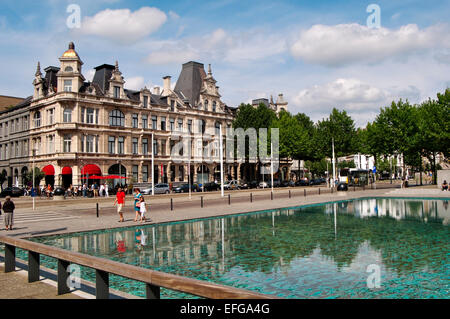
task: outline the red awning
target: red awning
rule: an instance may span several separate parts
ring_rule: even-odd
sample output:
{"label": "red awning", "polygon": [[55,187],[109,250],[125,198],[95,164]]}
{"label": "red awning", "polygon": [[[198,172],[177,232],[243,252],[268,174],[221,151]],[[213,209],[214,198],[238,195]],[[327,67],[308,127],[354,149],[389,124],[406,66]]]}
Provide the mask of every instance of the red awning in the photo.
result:
{"label": "red awning", "polygon": [[97,165],[93,164],[89,164],[85,166],[84,166],[81,171],[81,175],[102,175],[100,168]]}
{"label": "red awning", "polygon": [[60,174],[65,175],[72,175],[72,168],[70,167],[65,167],[62,169],[62,173]]}
{"label": "red awning", "polygon": [[42,170],[45,174],[47,176],[54,176],[55,174],[55,170],[53,166],[54,165],[49,165],[45,166]]}

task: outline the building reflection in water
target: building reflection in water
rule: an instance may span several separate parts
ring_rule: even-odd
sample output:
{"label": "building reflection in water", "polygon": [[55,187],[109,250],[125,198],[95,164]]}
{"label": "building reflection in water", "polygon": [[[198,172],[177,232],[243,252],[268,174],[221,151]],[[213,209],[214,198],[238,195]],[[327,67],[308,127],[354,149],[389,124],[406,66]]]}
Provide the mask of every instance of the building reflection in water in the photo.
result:
{"label": "building reflection in water", "polygon": [[[432,228],[424,230],[420,227],[448,225],[450,214],[449,201],[379,198],[339,202],[287,210],[279,210],[234,216],[217,219],[213,218],[191,222],[182,222],[157,226],[146,226],[130,229],[93,232],[50,239],[51,244],[75,251],[86,253],[148,268],[176,273],[201,279],[223,278],[227,276],[236,276],[241,271],[271,275],[280,274],[289,277],[295,267],[304,269],[305,273],[297,273],[297,276],[308,274],[316,268],[334,266],[339,271],[358,271],[365,275],[366,262],[381,263],[386,271],[402,273],[424,269],[439,272],[439,265],[433,263],[448,246],[448,228]],[[392,230],[398,237],[385,237],[385,232]],[[429,235],[430,231],[437,233],[435,237]],[[417,253],[410,256],[412,248]],[[404,262],[412,258],[414,262]]]}

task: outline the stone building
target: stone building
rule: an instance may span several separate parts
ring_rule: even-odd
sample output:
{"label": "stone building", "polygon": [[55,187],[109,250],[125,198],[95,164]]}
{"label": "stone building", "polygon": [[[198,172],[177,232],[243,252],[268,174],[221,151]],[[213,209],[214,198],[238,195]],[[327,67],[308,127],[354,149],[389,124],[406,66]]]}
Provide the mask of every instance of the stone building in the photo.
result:
{"label": "stone building", "polygon": [[[235,111],[222,102],[217,83],[212,74],[211,65],[205,73],[204,65],[196,62],[185,63],[173,90],[170,76],[163,77],[163,87],[151,91],[145,87],[138,91],[125,89],[125,82],[117,61],[115,65],[105,64],[96,67],[92,82],[86,81],[82,71],[83,62],[71,42],[68,49],[59,59],[59,67],[51,66],[44,69],[45,75],[41,72],[41,67],[38,63],[33,83],[34,93],[18,105],[0,113],[0,172],[7,176],[7,184],[12,185],[24,185],[24,175],[35,166],[46,172],[45,183],[59,186],[80,185],[87,180],[91,183],[97,181],[91,177],[116,175],[126,178],[127,184],[151,182],[152,146],[154,151],[154,166],[155,182],[187,182],[190,175],[193,182],[217,179],[219,170],[219,129],[231,126]],[[237,163],[225,163],[225,178],[239,179],[240,168]],[[181,137],[192,142],[180,151],[173,151]],[[123,180],[118,178],[113,183]],[[189,145],[191,152],[186,151]]]}

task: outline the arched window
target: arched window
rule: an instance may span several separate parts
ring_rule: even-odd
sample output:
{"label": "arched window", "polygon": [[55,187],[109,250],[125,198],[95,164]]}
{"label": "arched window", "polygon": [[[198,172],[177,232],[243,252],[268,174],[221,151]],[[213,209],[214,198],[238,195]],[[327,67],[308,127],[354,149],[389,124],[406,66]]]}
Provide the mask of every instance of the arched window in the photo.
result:
{"label": "arched window", "polygon": [[37,111],[36,113],[35,111],[34,118],[34,127],[40,127],[41,123],[41,115],[39,111]]}
{"label": "arched window", "polygon": [[204,105],[204,110],[207,111],[208,111],[209,105],[209,101],[207,100],[205,100]]}
{"label": "arched window", "polygon": [[216,112],[216,101],[214,101],[212,105],[212,111],[215,112]]}
{"label": "arched window", "polygon": [[73,68],[71,66],[67,66],[65,69],[65,72],[73,72]]}
{"label": "arched window", "polygon": [[125,117],[123,113],[120,110],[116,109],[112,111],[111,110],[109,117],[109,122],[111,126],[125,126]]}

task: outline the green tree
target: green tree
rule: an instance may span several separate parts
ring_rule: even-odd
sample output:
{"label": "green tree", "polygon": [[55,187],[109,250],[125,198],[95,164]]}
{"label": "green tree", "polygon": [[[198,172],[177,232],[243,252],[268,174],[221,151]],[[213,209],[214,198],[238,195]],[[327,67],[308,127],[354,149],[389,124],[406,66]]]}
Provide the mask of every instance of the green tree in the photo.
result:
{"label": "green tree", "polygon": [[[35,167],[35,176],[34,187],[37,187],[42,179],[45,177],[45,173],[42,171],[37,167]],[[32,181],[33,179],[33,171],[31,170],[25,174],[24,179],[25,184]]]}

